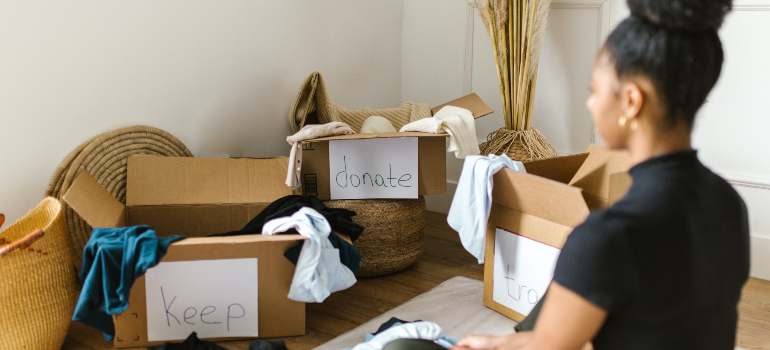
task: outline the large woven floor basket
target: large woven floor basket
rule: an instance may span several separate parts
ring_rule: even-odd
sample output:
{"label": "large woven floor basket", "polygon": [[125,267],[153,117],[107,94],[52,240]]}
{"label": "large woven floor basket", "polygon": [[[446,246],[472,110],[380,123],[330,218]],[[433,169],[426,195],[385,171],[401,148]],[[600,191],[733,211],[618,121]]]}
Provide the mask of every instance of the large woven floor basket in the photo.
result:
{"label": "large woven floor basket", "polygon": [[75,277],[71,262],[70,244],[65,226],[62,207],[58,200],[48,197],[22,219],[0,232],[0,244],[9,244],[17,241],[38,229],[43,229],[45,233],[42,237],[27,247],[12,251],[0,259],[0,349],[12,349],[41,350],[59,349],[64,342],[75,306]]}
{"label": "large woven floor basket", "polygon": [[424,232],[426,217],[426,206],[424,198],[420,195],[419,199],[343,200],[336,200],[323,202],[329,208],[344,208],[354,211],[358,214],[352,218],[354,222],[364,227],[363,233],[353,244],[359,251],[362,257],[359,269],[356,273],[356,277],[367,277],[383,275],[399,271],[404,269],[415,263],[422,253]]}

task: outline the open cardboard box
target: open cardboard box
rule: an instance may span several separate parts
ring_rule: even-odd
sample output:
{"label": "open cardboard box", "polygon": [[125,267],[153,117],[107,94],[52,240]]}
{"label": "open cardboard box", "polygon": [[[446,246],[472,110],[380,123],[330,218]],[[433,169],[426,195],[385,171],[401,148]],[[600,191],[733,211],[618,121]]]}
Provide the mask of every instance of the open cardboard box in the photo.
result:
{"label": "open cardboard box", "polygon": [[[142,156],[128,158],[126,206],[120,203],[85,171],[80,174],[64,197],[65,201],[93,227],[120,227],[142,225],[151,225],[159,236],[180,235],[190,238],[171,244],[161,262],[253,258],[258,258],[258,338],[267,338],[303,335],[305,331],[305,304],[287,298],[295,268],[282,254],[305,238],[299,235],[208,237],[204,236],[240,229],[274,200],[291,194],[291,189],[283,184],[288,167],[288,158],[253,159],[211,158],[185,158]],[[114,344],[115,348],[142,347],[164,343],[148,341],[145,275],[137,279],[131,290],[128,309],[113,317],[116,333]],[[209,340],[229,340],[238,338],[218,338]]]}
{"label": "open cardboard box", "polygon": [[627,172],[631,165],[630,155],[623,151],[612,151],[602,147],[591,145],[586,153],[524,163],[527,173],[516,172],[510,169],[503,169],[494,176],[493,201],[487,226],[485,260],[484,291],[484,305],[519,322],[523,320],[526,316],[493,300],[494,285],[503,281],[497,281],[494,273],[496,234],[497,228],[502,229],[550,246],[561,249],[572,230],[586,219],[590,211],[607,207],[621,198],[627,191],[631,184],[631,179]]}
{"label": "open cardboard box", "polygon": [[[367,134],[357,134],[326,137],[302,142],[302,163],[301,180],[303,194],[315,196],[322,200],[331,200],[330,181],[329,148],[329,141],[338,140],[360,140],[382,138],[397,138],[418,137],[418,195],[446,194],[446,139],[449,134],[435,134],[419,132],[394,132],[389,133]],[[432,109],[433,115],[446,105],[464,108],[470,110],[475,119],[493,113],[492,109],[474,93],[441,105]]]}

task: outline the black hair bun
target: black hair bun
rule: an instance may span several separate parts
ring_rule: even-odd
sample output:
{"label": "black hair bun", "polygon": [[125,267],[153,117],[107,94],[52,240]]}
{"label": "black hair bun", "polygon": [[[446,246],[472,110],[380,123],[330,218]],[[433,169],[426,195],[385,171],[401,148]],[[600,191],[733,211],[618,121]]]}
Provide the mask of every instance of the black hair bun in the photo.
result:
{"label": "black hair bun", "polygon": [[718,30],[721,26],[726,15],[732,8],[732,0],[627,0],[628,5],[632,15],[643,18],[656,25],[670,29],[696,32],[700,32],[710,30]]}

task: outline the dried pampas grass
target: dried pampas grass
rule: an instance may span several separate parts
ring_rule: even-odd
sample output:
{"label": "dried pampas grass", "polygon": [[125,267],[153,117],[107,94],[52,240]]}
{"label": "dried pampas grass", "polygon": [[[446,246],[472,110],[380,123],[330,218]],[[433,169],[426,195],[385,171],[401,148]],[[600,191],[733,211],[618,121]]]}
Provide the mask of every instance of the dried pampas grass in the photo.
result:
{"label": "dried pampas grass", "polygon": [[[539,58],[550,8],[551,0],[475,0],[476,6],[487,32],[491,39],[495,58],[505,121],[505,129],[512,131],[521,132],[532,129],[532,116]],[[553,146],[538,132],[537,138],[526,134],[526,140],[536,140],[542,144],[533,148],[528,146],[527,149],[544,149],[553,150]],[[506,140],[521,140],[525,137],[512,137],[510,133],[496,132],[489,137],[501,137],[506,134]],[[512,146],[504,144],[499,140],[493,142],[489,140],[488,145],[502,145],[497,151],[509,150]],[[531,153],[530,159],[538,156]],[[541,154],[549,152],[534,152]]]}

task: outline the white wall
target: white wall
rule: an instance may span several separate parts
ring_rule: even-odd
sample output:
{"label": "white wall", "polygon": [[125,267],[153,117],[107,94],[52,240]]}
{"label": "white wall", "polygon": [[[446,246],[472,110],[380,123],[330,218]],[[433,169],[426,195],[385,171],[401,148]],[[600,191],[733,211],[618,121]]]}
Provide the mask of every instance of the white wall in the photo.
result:
{"label": "white wall", "polygon": [[288,154],[285,136],[291,132],[286,118],[302,80],[315,69],[324,73],[333,100],[349,108],[400,106],[403,1],[315,0],[266,1],[240,0],[85,1],[3,0],[0,4],[0,209],[12,223],[39,202],[58,164],[72,149],[97,134],[125,126],[144,124],[161,128],[180,138],[197,157],[223,153],[239,156],[271,156]]}
{"label": "white wall", "polygon": [[[766,82],[770,76],[770,44],[758,38],[770,31],[770,0],[735,0],[735,9],[720,32],[726,53],[726,59],[721,78],[698,117],[694,134],[694,144],[702,161],[733,184],[749,206],[752,241],[752,276],[770,279],[770,183],[770,162],[763,160],[770,152],[770,120],[766,111],[770,110],[770,85]],[[624,0],[554,0],[541,59],[533,124],[547,136],[562,154],[582,152],[593,141],[599,141],[593,134],[589,115],[584,106],[590,70],[595,55],[612,29],[629,14]],[[476,92],[496,111],[502,110],[490,41],[477,16],[469,20],[472,0],[409,0],[405,6],[402,92],[404,99],[424,100],[434,103],[451,99],[453,94]],[[447,212],[462,166],[461,162],[448,155],[448,191],[446,195],[428,198],[429,210]],[[482,142],[488,133],[504,125],[502,115],[496,112],[477,121],[477,134]],[[442,13],[441,20],[432,20],[434,13]],[[409,12],[419,10],[425,13],[413,14]]]}

